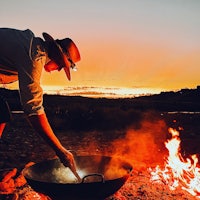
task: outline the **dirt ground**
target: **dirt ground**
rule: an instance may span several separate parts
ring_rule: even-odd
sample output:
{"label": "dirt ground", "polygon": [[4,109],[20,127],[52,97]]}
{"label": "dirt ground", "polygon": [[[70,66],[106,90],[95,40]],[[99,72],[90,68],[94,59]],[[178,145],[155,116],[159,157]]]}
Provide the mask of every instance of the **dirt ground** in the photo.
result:
{"label": "dirt ground", "polygon": [[[150,175],[148,172],[148,168],[154,166],[158,163],[162,163],[166,154],[164,142],[168,136],[167,133],[161,136],[160,133],[167,130],[165,126],[162,122],[158,122],[158,124],[151,124],[145,123],[142,130],[111,131],[105,132],[94,131],[90,132],[76,132],[70,131],[65,133],[60,131],[56,133],[58,137],[66,148],[76,152],[77,155],[97,154],[102,155],[119,155],[130,161],[134,169],[130,177],[123,187],[115,194],[105,200],[153,200],[157,199],[166,200],[189,200],[198,199],[180,188],[174,191],[171,191],[166,184],[159,184],[150,182]],[[0,168],[1,170],[17,168],[20,172],[28,162],[38,162],[55,157],[54,153],[35,132],[30,126],[22,114],[14,114],[12,123],[9,123],[0,142]],[[7,195],[1,195],[0,200],[28,200],[30,199],[35,200],[46,199],[41,196],[37,196],[35,190],[34,192],[27,184],[26,187],[17,188],[14,193]],[[184,154],[193,153],[198,153],[200,139],[194,129],[193,132],[190,136],[182,137],[183,142],[185,145],[183,152]]]}

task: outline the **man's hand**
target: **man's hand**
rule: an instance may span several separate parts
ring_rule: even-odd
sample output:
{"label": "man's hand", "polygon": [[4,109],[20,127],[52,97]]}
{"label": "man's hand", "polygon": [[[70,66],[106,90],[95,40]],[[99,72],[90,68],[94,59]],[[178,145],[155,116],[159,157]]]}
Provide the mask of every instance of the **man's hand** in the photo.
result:
{"label": "man's hand", "polygon": [[57,152],[57,155],[60,159],[63,164],[67,167],[69,167],[78,180],[80,183],[82,179],[81,179],[76,170],[76,166],[73,154],[69,151],[65,149],[60,150],[62,151]]}

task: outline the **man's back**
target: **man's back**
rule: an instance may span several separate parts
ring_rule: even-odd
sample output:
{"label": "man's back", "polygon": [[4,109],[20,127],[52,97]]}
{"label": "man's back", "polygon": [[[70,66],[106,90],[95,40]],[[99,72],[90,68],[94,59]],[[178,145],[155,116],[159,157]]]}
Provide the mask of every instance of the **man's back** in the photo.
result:
{"label": "man's back", "polygon": [[34,36],[34,34],[28,29],[23,31],[14,29],[4,28],[0,28],[0,68],[10,70],[16,71],[16,67],[24,62],[29,53],[30,45],[31,41]]}

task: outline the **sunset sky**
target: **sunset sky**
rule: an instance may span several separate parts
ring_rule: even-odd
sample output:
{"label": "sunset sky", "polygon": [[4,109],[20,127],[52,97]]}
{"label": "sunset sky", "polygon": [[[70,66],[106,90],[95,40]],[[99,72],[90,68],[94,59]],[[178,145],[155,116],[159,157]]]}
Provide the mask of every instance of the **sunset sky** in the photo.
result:
{"label": "sunset sky", "polygon": [[77,64],[78,72],[71,72],[72,80],[69,82],[65,77],[64,72],[59,73],[55,72],[50,74],[43,72],[42,83],[45,87],[54,85],[62,87],[115,87],[144,89],[143,88],[162,90],[160,91],[172,90],[176,90],[184,88],[194,88],[200,84],[200,0],[95,0],[22,0],[1,0],[0,5],[0,21],[1,27],[8,27],[20,29],[30,29],[34,32],[36,36],[41,36],[43,32],[47,32],[52,35],[55,39],[68,37],[72,38],[79,48],[82,60]]}

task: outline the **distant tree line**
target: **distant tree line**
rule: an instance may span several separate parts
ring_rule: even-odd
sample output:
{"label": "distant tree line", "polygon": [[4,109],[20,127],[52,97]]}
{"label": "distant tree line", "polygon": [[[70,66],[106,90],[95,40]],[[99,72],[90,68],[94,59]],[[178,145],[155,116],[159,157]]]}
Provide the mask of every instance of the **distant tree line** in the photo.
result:
{"label": "distant tree line", "polygon": [[[200,111],[200,90],[199,87],[193,90],[189,89],[184,89],[177,92],[163,92],[159,94],[139,97],[136,98],[116,99],[96,98],[98,99],[75,96],[48,95],[44,95],[44,104],[45,110],[54,128],[64,130],[64,129],[83,130],[92,130],[99,129],[103,130],[124,129],[131,126],[139,129],[141,120],[146,117],[146,113],[154,113],[150,118],[157,115],[157,113],[172,111]],[[12,110],[21,110],[22,108],[20,103],[19,92],[16,90],[8,90],[1,88],[0,91],[0,95],[6,98]]]}

